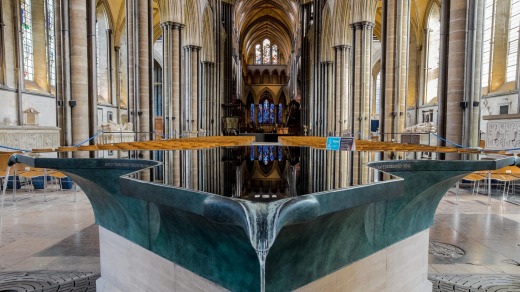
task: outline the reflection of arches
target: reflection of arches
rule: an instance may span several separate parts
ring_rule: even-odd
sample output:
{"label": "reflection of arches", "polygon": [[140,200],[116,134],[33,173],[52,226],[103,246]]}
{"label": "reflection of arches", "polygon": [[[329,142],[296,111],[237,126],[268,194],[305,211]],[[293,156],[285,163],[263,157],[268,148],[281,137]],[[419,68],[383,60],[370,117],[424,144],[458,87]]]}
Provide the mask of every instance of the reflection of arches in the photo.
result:
{"label": "reflection of arches", "polygon": [[203,22],[202,45],[202,61],[215,62],[214,35],[213,18],[212,11],[209,4],[204,8],[203,18]]}

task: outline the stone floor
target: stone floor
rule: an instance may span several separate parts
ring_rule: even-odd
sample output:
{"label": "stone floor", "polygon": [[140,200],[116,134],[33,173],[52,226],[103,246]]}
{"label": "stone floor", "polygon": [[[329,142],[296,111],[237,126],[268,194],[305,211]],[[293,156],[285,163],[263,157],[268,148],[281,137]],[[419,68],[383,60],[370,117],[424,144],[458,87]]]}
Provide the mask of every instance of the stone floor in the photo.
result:
{"label": "stone floor", "polygon": [[[48,289],[43,291],[94,291],[94,283],[100,272],[97,228],[94,224],[94,216],[89,202],[85,195],[79,191],[74,202],[74,191],[58,192],[47,192],[47,202],[42,191],[32,193],[18,192],[14,203],[9,192],[5,198],[3,210],[0,214],[0,291],[41,291],[13,288],[13,279],[20,278],[31,285],[48,276]],[[437,210],[434,224],[430,231],[431,249],[429,271],[435,292],[446,291],[520,291],[520,206],[501,201],[500,197],[492,198],[489,205],[487,196],[473,195],[468,190],[462,190],[458,200],[452,190],[445,196]],[[69,290],[56,290],[56,283]],[[78,290],[68,289],[74,286]],[[62,279],[57,282],[51,279]]]}

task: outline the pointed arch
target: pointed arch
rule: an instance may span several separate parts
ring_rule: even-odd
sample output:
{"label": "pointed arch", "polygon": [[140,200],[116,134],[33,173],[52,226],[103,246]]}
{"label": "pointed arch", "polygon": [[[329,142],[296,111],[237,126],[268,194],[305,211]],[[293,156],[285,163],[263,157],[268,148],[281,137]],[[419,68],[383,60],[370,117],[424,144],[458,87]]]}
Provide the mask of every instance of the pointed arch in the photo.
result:
{"label": "pointed arch", "polygon": [[375,18],[377,7],[378,0],[365,0],[363,1],[351,1],[351,15],[352,23],[367,21],[375,24]]}
{"label": "pointed arch", "polygon": [[323,12],[322,24],[323,32],[321,35],[321,54],[322,52],[321,59],[322,62],[327,61],[333,61],[332,42],[332,36],[331,21],[329,5],[325,5]]}
{"label": "pointed arch", "polygon": [[159,8],[161,22],[170,21],[183,24],[185,23],[184,18],[184,14],[185,0],[159,0],[157,1]]}
{"label": "pointed arch", "polygon": [[201,21],[200,12],[200,7],[199,9],[200,1],[198,0],[186,0],[185,13],[185,20],[186,26],[183,30],[184,38],[186,41],[185,45],[192,45],[199,46],[202,44],[201,39],[201,30],[200,25]]}
{"label": "pointed arch", "polygon": [[333,39],[334,37],[333,46],[346,45],[351,45],[351,30],[349,26],[350,24],[350,0],[343,0],[341,1],[335,1],[334,5],[333,20]]}
{"label": "pointed arch", "polygon": [[202,61],[215,62],[215,46],[214,35],[213,16],[213,12],[208,4],[205,8],[203,13],[202,44]]}
{"label": "pointed arch", "polygon": [[106,21],[108,25],[108,28],[114,30],[114,29],[116,26],[114,20],[114,16],[113,18],[112,12],[108,3],[107,0],[99,0],[96,6],[96,10],[101,9],[104,11],[104,16],[106,17]]}

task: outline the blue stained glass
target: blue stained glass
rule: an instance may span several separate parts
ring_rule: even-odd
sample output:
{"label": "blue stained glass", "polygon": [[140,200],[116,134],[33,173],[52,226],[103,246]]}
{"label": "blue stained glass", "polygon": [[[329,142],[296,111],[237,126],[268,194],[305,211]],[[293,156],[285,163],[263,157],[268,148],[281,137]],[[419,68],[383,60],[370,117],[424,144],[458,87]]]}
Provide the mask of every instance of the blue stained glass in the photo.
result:
{"label": "blue stained glass", "polygon": [[271,103],[270,106],[270,123],[274,124],[275,122],[275,115],[274,113],[275,107],[274,103]]}
{"label": "blue stained glass", "polygon": [[254,146],[250,146],[250,161],[254,161],[255,159],[255,148]]}
{"label": "blue stained glass", "polygon": [[264,123],[269,123],[269,103],[266,99],[264,102],[264,112],[263,117]]}
{"label": "blue stained glass", "polygon": [[283,124],[283,118],[282,120],[283,112],[283,107],[282,103],[279,103],[278,108],[278,124]]}
{"label": "blue stained glass", "polygon": [[267,165],[269,161],[268,153],[269,151],[269,146],[263,146],[263,153],[264,153],[263,157],[263,161],[265,165]]}
{"label": "blue stained glass", "polygon": [[270,161],[274,161],[275,157],[274,156],[274,146],[269,146],[269,157]]}
{"label": "blue stained glass", "polygon": [[263,149],[262,147],[258,147],[258,154],[259,152],[258,156],[258,160],[260,160],[260,162],[263,158]]}
{"label": "blue stained glass", "polygon": [[282,161],[283,158],[282,147],[278,147],[278,152],[277,150],[278,154],[278,161]]}
{"label": "blue stained glass", "polygon": [[252,103],[250,106],[250,117],[251,123],[254,123],[255,119],[255,105]]}
{"label": "blue stained glass", "polygon": [[258,115],[258,123],[261,124],[263,120],[262,118],[263,118],[262,104],[259,104],[258,106],[259,110]]}

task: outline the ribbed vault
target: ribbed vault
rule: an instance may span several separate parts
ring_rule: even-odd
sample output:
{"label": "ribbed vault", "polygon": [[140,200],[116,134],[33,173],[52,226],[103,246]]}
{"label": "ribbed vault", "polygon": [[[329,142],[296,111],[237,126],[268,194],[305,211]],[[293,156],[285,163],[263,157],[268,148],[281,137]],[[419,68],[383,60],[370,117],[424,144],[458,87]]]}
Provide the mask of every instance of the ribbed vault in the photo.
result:
{"label": "ribbed vault", "polygon": [[277,44],[281,53],[286,61],[288,59],[292,50],[292,42],[295,38],[296,30],[299,24],[298,12],[299,0],[238,0],[236,3],[236,20],[237,28],[240,40],[240,48],[246,60],[251,60],[254,53],[254,48],[256,44],[261,44],[265,38],[270,39],[272,44]]}

